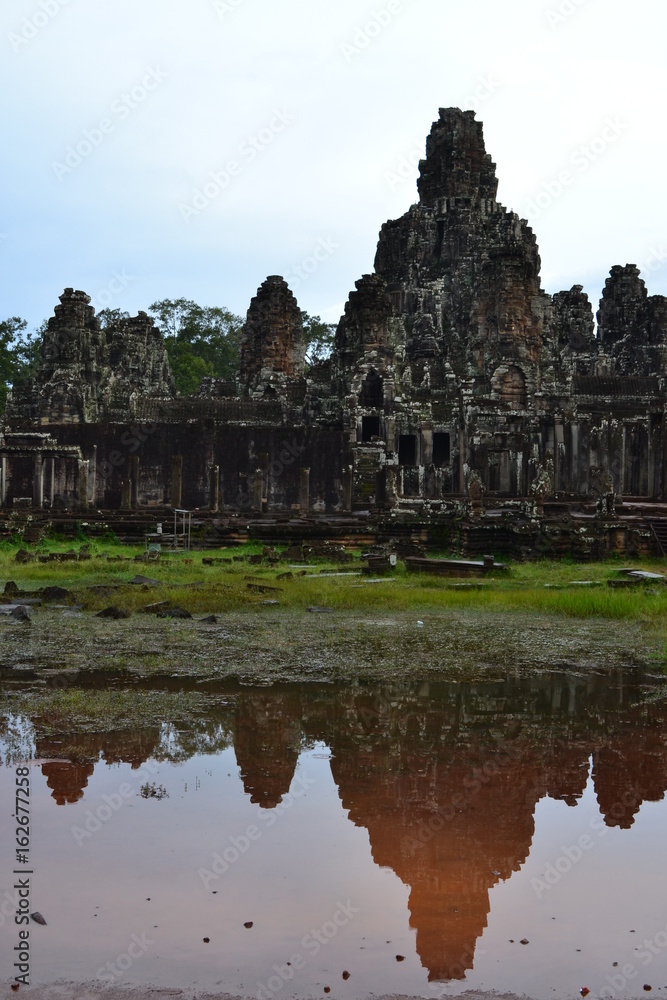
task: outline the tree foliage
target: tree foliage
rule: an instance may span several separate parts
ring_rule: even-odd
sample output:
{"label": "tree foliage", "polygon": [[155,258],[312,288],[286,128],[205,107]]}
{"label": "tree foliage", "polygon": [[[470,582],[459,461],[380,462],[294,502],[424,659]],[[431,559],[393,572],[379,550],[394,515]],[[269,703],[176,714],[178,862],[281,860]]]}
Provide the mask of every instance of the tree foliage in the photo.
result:
{"label": "tree foliage", "polygon": [[163,335],[177,389],[183,395],[191,395],[197,392],[203,378],[209,376],[232,380],[238,375],[240,337],[243,324],[242,318],[221,307],[202,307],[190,300],[182,298],[175,300],[164,299],[151,305],[149,311]]}
{"label": "tree foliage", "polygon": [[32,375],[36,370],[40,355],[41,333],[45,324],[41,326],[37,332],[26,334],[27,322],[19,317],[12,317],[0,322],[0,415],[4,412],[7,396],[12,386],[20,383]]}
{"label": "tree foliage", "polygon": [[336,324],[326,323],[318,316],[311,316],[303,310],[302,315],[306,345],[306,364],[310,366],[329,357],[333,346],[336,328]]}

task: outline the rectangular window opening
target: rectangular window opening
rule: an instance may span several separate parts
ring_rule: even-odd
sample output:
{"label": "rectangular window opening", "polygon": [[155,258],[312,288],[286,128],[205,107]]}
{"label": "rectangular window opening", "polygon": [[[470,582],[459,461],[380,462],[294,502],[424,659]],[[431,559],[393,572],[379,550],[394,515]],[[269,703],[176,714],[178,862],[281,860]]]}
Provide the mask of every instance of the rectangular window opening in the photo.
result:
{"label": "rectangular window opening", "polygon": [[449,465],[450,461],[450,437],[449,433],[441,432],[435,432],[433,435],[433,465],[437,467],[443,467]]}
{"label": "rectangular window opening", "polygon": [[400,435],[399,442],[399,464],[406,466],[417,466],[417,439],[416,435]]}
{"label": "rectangular window opening", "polygon": [[362,419],[362,443],[370,443],[375,438],[380,438],[380,420],[379,416],[364,416]]}

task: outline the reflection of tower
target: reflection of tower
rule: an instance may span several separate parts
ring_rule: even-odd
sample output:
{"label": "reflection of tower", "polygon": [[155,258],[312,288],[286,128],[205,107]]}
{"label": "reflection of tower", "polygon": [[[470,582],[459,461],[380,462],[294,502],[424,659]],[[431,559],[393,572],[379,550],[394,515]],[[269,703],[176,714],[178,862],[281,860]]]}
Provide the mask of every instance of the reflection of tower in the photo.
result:
{"label": "reflection of tower", "polygon": [[246,793],[250,795],[251,801],[267,809],[274,808],[289,790],[295,771],[301,743],[301,697],[297,691],[288,693],[268,692],[255,692],[239,695],[237,705],[234,742],[236,757]]}
{"label": "reflection of tower", "polygon": [[47,785],[52,791],[52,796],[58,805],[63,805],[76,802],[82,798],[89,779],[92,775],[94,770],[94,763],[77,764],[66,761],[53,761],[42,764],[42,773],[47,780]]}
{"label": "reflection of tower", "polygon": [[410,889],[411,926],[417,930],[417,951],[432,980],[464,979],[466,970],[472,968],[476,943],[487,924],[490,887],[520,868],[528,855],[534,831],[533,811],[538,800],[545,793],[543,771],[530,744],[518,740],[503,747],[482,743],[457,750],[453,747],[421,750],[402,742],[394,754],[385,747],[376,756],[368,750],[354,757],[336,749],[331,771],[339,785],[343,804],[356,824],[368,828],[375,863],[391,868]]}
{"label": "reflection of tower", "polygon": [[[82,798],[89,779],[93,774],[95,765],[101,757],[109,764],[118,763],[130,763],[133,769],[139,768],[151,755],[159,741],[159,731],[152,730],[145,732],[119,732],[108,734],[83,734],[74,738],[66,736],[40,740],[36,744],[36,758],[49,758],[49,762],[41,765],[42,772],[57,804],[62,805],[76,802]],[[65,755],[69,758],[61,761],[52,758]]]}
{"label": "reflection of tower", "polygon": [[638,733],[633,727],[595,751],[593,771],[599,807],[607,826],[628,829],[633,825],[635,817],[644,801],[662,801],[667,787],[667,732],[665,728],[664,710],[660,712],[656,705],[648,714],[644,727]]}
{"label": "reflection of tower", "polygon": [[368,829],[373,858],[378,865],[391,868],[410,889],[409,908],[419,956],[431,980],[461,980],[473,965],[476,944],[487,924],[490,888],[519,869],[528,856],[534,833],[534,813],[537,802],[547,795],[573,806],[582,795],[588,780],[590,754],[598,742],[593,730],[602,726],[606,739],[606,717],[601,723],[600,706],[617,711],[617,693],[611,684],[576,684],[570,679],[554,676],[536,681],[472,685],[430,685],[421,690],[391,692],[380,703],[358,694],[353,705],[345,702],[346,723],[331,724],[332,772],[352,821]]}

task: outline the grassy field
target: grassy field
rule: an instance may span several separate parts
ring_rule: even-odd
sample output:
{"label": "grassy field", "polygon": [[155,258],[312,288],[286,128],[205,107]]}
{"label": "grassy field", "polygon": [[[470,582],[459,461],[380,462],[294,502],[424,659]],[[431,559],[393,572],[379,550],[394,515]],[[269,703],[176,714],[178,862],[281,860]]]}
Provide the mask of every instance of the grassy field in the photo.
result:
{"label": "grassy field", "polygon": [[[273,598],[283,607],[297,609],[319,605],[342,611],[423,611],[446,608],[498,611],[533,611],[579,618],[665,622],[667,610],[667,585],[654,584],[619,590],[608,587],[607,580],[619,579],[618,568],[629,566],[661,573],[667,571],[667,561],[647,559],[586,564],[563,561],[510,564],[508,573],[468,582],[406,572],[402,563],[379,583],[360,576],[361,560],[343,566],[314,559],[307,567],[291,567],[286,563],[250,565],[246,560],[208,567],[201,560],[210,557],[236,559],[262,552],[261,544],[214,552],[169,555],[149,563],[135,561],[142,551],[121,545],[89,542],[91,560],[83,562],[36,562],[16,564],[18,546],[0,545],[0,587],[10,579],[25,591],[55,584],[73,592],[72,603],[84,603],[89,611],[98,611],[112,604],[134,613],[153,601],[167,601],[197,615],[252,609]],[[82,549],[82,545],[51,542],[32,550],[41,554]],[[148,588],[128,584],[138,573],[160,582],[160,586]],[[277,579],[290,571],[292,579]],[[258,587],[273,588],[258,592]]]}

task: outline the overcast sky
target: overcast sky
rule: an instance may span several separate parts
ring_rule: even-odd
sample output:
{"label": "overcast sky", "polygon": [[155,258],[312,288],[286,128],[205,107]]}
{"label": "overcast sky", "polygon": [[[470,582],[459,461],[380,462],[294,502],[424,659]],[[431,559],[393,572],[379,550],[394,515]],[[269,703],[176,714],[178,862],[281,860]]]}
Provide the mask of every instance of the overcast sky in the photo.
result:
{"label": "overcast sky", "polygon": [[183,297],[243,313],[267,274],[285,274],[303,309],[335,322],[359,276],[371,272],[380,225],[416,202],[417,161],[439,107],[475,108],[484,125],[487,150],[497,164],[500,202],[531,221],[542,254],[542,286],[551,293],[580,282],[596,304],[612,264],[638,263],[652,293],[667,294],[667,203],[663,190],[666,169],[667,7],[661,0],[281,0],[4,0],[0,13],[0,95],[3,123],[0,319],[17,314],[35,325],[49,315],[66,285],[88,291],[98,308],[108,305],[136,313],[158,299]]}

